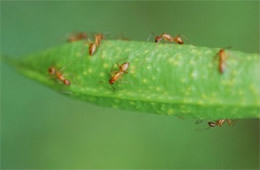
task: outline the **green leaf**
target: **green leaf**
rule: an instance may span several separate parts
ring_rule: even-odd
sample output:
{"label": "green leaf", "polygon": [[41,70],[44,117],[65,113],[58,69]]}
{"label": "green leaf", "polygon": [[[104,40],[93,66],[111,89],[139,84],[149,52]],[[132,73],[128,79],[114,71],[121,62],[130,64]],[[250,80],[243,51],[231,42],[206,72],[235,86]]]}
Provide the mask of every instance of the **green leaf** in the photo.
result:
{"label": "green leaf", "polygon": [[[88,51],[88,45],[84,45],[83,41],[68,44],[26,57],[21,60],[9,60],[9,63],[17,68],[18,71],[30,78],[36,80],[69,96],[81,99],[98,105],[122,109],[161,114],[180,116],[184,118],[209,119],[213,120],[217,119],[260,118],[260,80],[259,76],[260,60],[259,54],[248,54],[232,50],[225,50],[227,56],[225,73],[220,74],[218,70],[218,60],[213,57],[218,53],[219,49],[215,48],[198,47],[191,45],[185,45],[144,42],[111,40],[104,40],[93,56],[89,56]],[[120,65],[125,62],[129,62],[128,74],[124,73],[121,79],[116,82],[113,87],[108,83],[111,76],[111,69],[118,70],[117,63]],[[65,77],[71,81],[71,85],[67,86],[48,74],[48,69],[51,65],[62,71]]]}

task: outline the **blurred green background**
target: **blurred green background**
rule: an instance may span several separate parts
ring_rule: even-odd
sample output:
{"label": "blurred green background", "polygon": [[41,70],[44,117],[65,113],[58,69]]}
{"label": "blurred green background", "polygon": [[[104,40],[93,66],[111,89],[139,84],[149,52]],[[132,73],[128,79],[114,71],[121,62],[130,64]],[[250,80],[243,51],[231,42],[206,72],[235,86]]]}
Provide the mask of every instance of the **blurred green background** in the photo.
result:
{"label": "blurred green background", "polygon": [[[1,168],[5,169],[12,168],[59,168],[68,169],[72,168],[93,169],[97,168],[168,169],[259,169],[259,120],[241,120],[233,127],[227,126],[205,130],[207,122],[197,125],[194,120],[183,120],[179,118],[159,115],[117,110],[109,108],[104,108],[68,98],[44,86],[20,76],[12,68],[1,62]],[[251,53],[259,52],[259,1],[229,2],[220,1],[216,2],[199,1],[195,2],[118,2],[29,2],[1,1],[1,52],[17,58],[64,43],[70,33],[79,31],[96,32],[109,32],[108,38],[122,34],[134,40],[146,40],[151,31],[160,34],[165,31],[174,35],[181,33],[190,39],[190,43],[200,46],[215,47],[226,47],[231,45],[233,49]]]}

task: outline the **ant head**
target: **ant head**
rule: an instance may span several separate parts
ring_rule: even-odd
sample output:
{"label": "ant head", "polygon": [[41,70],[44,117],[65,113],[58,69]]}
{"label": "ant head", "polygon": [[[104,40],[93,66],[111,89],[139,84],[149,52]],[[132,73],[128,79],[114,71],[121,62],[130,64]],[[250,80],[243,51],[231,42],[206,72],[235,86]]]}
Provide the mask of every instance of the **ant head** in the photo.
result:
{"label": "ant head", "polygon": [[109,84],[112,85],[113,85],[115,81],[112,77],[109,81]]}
{"label": "ant head", "polygon": [[162,39],[161,36],[156,36],[155,39],[156,44],[158,42]]}
{"label": "ant head", "polygon": [[49,74],[53,75],[53,73],[54,75],[56,71],[54,67],[50,67],[48,70]]}
{"label": "ant head", "polygon": [[211,127],[215,127],[216,125],[216,123],[214,122],[208,122],[208,125]]}
{"label": "ant head", "polygon": [[101,33],[100,33],[96,35],[96,38],[100,40],[103,40],[104,39],[104,35]]}
{"label": "ant head", "polygon": [[219,50],[219,54],[221,54],[225,52],[225,48],[224,50],[223,48]]}
{"label": "ant head", "polygon": [[63,81],[65,85],[69,86],[71,83],[69,80],[66,79]]}

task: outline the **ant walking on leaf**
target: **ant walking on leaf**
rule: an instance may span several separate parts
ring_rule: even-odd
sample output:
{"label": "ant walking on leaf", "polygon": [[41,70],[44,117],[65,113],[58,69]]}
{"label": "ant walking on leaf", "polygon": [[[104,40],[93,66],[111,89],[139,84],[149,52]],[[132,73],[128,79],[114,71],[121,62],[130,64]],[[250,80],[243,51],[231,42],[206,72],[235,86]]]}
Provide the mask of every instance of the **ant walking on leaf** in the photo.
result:
{"label": "ant walking on leaf", "polygon": [[124,73],[128,73],[127,70],[129,66],[129,62],[126,62],[120,65],[117,64],[117,65],[119,69],[119,71],[114,71],[112,70],[113,68],[112,66],[111,72],[111,77],[109,81],[109,84],[112,85],[121,78],[122,78],[122,77]]}
{"label": "ant walking on leaf", "polygon": [[[182,37],[184,37],[186,39],[188,39],[181,34],[178,35],[174,37],[167,33],[163,33],[157,36],[156,37],[154,33],[152,33],[155,37],[155,43],[158,43],[162,41],[162,40],[172,43],[174,42],[181,45],[184,44],[183,38]],[[152,34],[150,34],[147,40],[149,40],[151,35]]]}
{"label": "ant walking on leaf", "polygon": [[96,35],[95,36],[95,41],[89,44],[89,54],[90,56],[94,55],[94,54],[99,46],[100,46],[101,42],[101,40],[104,40],[104,35],[100,33]]}
{"label": "ant walking on leaf", "polygon": [[[237,122],[239,120],[224,119],[218,119],[220,120],[213,121],[209,121],[208,124],[208,128],[206,128],[203,130],[215,127],[221,127],[223,126],[225,122],[227,122],[229,126],[234,126]],[[199,124],[203,122],[203,120],[199,120],[194,123]],[[204,129],[200,129],[198,130],[202,130]]]}
{"label": "ant walking on leaf", "polygon": [[184,42],[182,38],[181,39],[181,35],[176,35],[178,36],[172,37],[170,34],[164,33],[160,35],[155,37],[155,42],[157,43],[161,41],[162,39],[169,42],[174,42],[178,44],[184,44]]}
{"label": "ant walking on leaf", "polygon": [[214,57],[214,59],[217,59],[218,56],[218,70],[220,74],[223,74],[224,73],[226,69],[226,65],[227,55],[225,49],[231,48],[232,47],[228,47],[224,48],[221,48]]}
{"label": "ant walking on leaf", "polygon": [[67,79],[66,79],[64,75],[59,70],[53,66],[52,66],[48,68],[48,72],[51,76],[55,76],[56,79],[64,84],[64,85],[68,86],[72,83]]}
{"label": "ant walking on leaf", "polygon": [[208,124],[212,129],[212,127],[216,127],[216,126],[220,127],[226,122],[227,122],[229,126],[234,126],[237,121],[238,120],[224,119],[219,119],[221,120],[213,121],[208,122]]}
{"label": "ant walking on leaf", "polygon": [[[127,71],[129,67],[130,63],[129,62],[125,62],[122,64],[118,64],[118,63],[116,64],[118,69],[115,72],[114,67],[116,66],[112,66],[110,73],[110,77],[108,81],[109,85],[110,84],[114,91],[115,89],[115,87],[113,85],[117,82],[122,79],[123,75],[128,73]],[[106,82],[100,81],[102,82],[99,83],[108,83]]]}

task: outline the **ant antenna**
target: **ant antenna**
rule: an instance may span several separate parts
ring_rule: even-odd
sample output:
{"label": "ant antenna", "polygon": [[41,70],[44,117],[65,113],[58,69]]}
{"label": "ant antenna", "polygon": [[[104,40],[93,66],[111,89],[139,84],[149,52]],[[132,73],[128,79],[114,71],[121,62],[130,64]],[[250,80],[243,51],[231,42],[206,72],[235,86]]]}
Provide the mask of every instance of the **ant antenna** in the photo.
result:
{"label": "ant antenna", "polygon": [[151,33],[150,33],[146,41],[149,41],[151,37],[152,34],[155,38],[155,33],[153,32]]}
{"label": "ant antenna", "polygon": [[208,127],[206,128],[196,128],[196,131],[200,131],[199,132],[210,129],[213,127]]}
{"label": "ant antenna", "polygon": [[178,36],[180,36],[189,41],[192,43],[192,41],[188,38],[186,38],[188,37],[183,34],[179,34]]}

